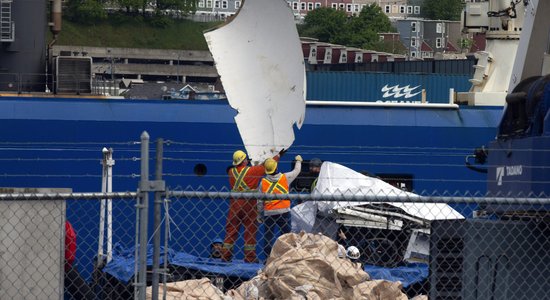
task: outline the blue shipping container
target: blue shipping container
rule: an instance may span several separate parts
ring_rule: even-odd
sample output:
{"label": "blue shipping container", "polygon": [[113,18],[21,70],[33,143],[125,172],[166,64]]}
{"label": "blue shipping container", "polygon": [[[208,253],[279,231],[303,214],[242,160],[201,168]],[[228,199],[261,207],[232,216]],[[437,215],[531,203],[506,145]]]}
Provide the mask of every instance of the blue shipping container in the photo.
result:
{"label": "blue shipping container", "polygon": [[307,100],[344,101],[385,102],[410,103],[420,103],[422,99],[422,90],[426,91],[426,103],[449,103],[449,91],[452,87],[455,92],[467,92],[470,88],[469,75],[446,74],[400,74],[357,72],[307,72]]}

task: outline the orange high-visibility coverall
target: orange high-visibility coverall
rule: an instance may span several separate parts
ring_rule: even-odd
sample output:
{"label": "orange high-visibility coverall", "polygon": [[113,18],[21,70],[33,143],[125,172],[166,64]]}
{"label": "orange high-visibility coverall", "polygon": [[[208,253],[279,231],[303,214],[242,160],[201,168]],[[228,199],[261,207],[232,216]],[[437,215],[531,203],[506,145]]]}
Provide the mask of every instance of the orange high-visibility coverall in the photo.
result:
{"label": "orange high-visibility coverall", "polygon": [[[230,206],[227,218],[226,227],[226,235],[224,241],[224,247],[222,257],[223,260],[227,261],[231,260],[233,253],[233,247],[238,235],[239,230],[241,225],[244,226],[244,252],[245,256],[244,261],[251,262],[257,261],[256,250],[257,216],[258,216],[256,199],[232,199],[230,201]],[[239,192],[256,191],[260,181],[265,174],[265,169],[262,164],[257,166],[237,166],[229,169],[228,173],[230,186],[232,191]],[[279,155],[273,158],[277,161],[279,160]]]}

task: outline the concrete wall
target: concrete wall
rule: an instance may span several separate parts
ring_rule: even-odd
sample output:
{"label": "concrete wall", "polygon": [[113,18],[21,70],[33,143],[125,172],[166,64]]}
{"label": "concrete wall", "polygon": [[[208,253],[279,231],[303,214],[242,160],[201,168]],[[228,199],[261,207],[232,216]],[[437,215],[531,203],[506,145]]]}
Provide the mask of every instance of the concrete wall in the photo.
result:
{"label": "concrete wall", "polygon": [[[0,294],[2,299],[62,299],[63,295],[65,211],[65,200],[29,201],[20,201],[0,201],[0,266]],[[0,188],[0,193],[69,193],[71,189],[34,189],[12,188]]]}

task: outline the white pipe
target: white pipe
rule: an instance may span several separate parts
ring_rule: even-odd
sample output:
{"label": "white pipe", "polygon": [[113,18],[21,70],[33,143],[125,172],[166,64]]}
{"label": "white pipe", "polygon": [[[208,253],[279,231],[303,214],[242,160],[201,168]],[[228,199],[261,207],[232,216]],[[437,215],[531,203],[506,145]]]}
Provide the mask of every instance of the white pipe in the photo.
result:
{"label": "white pipe", "polygon": [[344,101],[327,101],[307,100],[305,105],[316,106],[346,106],[369,107],[398,107],[421,108],[437,108],[454,109],[458,109],[459,105],[455,104],[445,103],[399,103],[377,102],[366,102]]}
{"label": "white pipe", "polygon": [[[111,262],[112,256],[112,200],[110,197],[107,201],[107,263]],[[112,178],[114,161],[112,158],[113,153],[113,149],[109,147],[109,151],[107,155],[107,192],[110,193],[112,192]]]}

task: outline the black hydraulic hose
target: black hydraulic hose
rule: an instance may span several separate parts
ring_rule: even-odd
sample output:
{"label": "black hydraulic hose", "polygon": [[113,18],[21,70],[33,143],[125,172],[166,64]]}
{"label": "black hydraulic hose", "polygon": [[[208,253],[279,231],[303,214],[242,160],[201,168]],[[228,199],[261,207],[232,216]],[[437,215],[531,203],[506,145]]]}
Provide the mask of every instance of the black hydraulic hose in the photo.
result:
{"label": "black hydraulic hose", "polygon": [[467,155],[465,158],[465,163],[467,168],[474,171],[481,173],[485,173],[484,174],[488,173],[488,168],[483,168],[473,165],[469,162],[469,158],[475,157],[475,155]]}

